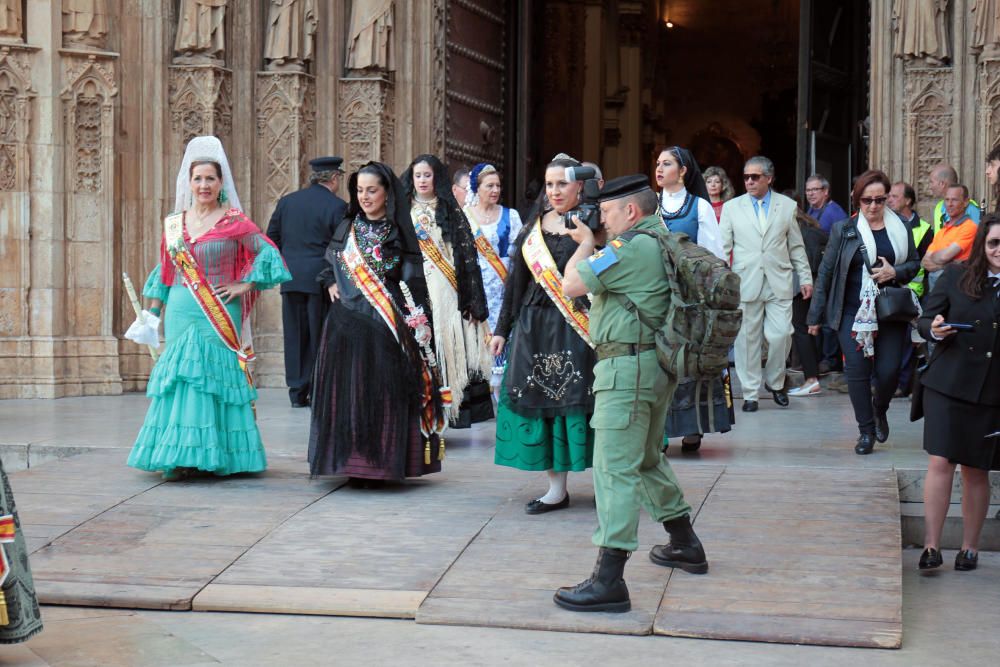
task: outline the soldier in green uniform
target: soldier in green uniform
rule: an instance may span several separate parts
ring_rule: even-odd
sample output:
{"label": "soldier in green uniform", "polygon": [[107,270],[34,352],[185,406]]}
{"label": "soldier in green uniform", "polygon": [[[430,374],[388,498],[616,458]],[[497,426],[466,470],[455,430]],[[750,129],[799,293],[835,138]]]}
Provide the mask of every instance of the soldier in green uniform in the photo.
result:
{"label": "soldier in green uniform", "polygon": [[595,432],[593,474],[599,525],[592,540],[600,549],[593,576],[574,587],[558,589],[553,600],[568,610],[624,612],[630,609],[630,598],[622,575],[629,555],[638,548],[637,532],[640,504],[656,520],[662,522],[670,537],[669,544],[653,547],[649,556],[654,563],[703,575],[708,569],[704,550],[690,523],[690,509],[671,467],[661,451],[664,417],[677,384],[658,366],[653,331],[641,324],[636,315],[625,307],[624,295],[631,299],[647,321],[664,322],[669,304],[669,287],[658,242],[652,236],[626,233],[633,229],[667,232],[657,213],[657,199],[644,175],[631,175],[609,181],[601,191],[600,204],[603,227],[610,239],[604,249],[595,253],[594,233],[581,223],[569,233],[580,246],[568,264],[562,290],[569,297],[592,293],[590,332],[598,358],[594,371],[595,410],[590,422]]}

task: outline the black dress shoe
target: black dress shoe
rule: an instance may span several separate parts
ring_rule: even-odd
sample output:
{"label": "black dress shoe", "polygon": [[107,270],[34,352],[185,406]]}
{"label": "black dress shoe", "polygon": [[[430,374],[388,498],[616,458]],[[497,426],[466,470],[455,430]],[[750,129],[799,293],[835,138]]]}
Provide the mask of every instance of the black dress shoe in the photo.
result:
{"label": "black dress shoe", "polygon": [[783,389],[779,390],[772,390],[772,394],[774,402],[779,406],[783,407],[787,407],[789,404],[789,398],[786,391]]}
{"label": "black dress shoe", "polygon": [[698,451],[702,443],[702,435],[696,435],[686,436],[682,439],[681,448],[682,453],[693,453]]}
{"label": "black dress shoe", "polygon": [[956,556],[955,560],[954,569],[957,571],[969,571],[977,569],[978,559],[978,553],[971,550],[960,550]]}
{"label": "black dress shoe", "polygon": [[573,587],[564,587],[557,590],[553,599],[558,606],[571,611],[584,612],[592,612],[599,611],[617,613],[628,612],[631,608],[629,593],[623,578],[624,567],[630,555],[628,551],[602,547],[599,552],[593,573],[590,578]]}
{"label": "black dress shoe", "polygon": [[748,401],[744,401],[742,408],[742,412],[754,412],[758,411],[758,401],[754,400],[750,400]]}
{"label": "black dress shoe", "polygon": [[921,570],[934,569],[940,567],[943,563],[943,559],[939,550],[934,548],[927,548],[922,553],[917,567]]}
{"label": "black dress shoe", "polygon": [[554,504],[547,504],[540,499],[536,499],[531,501],[525,505],[525,512],[530,515],[543,514],[549,512],[566,508],[569,506],[570,500],[568,491],[563,500]]}
{"label": "black dress shoe", "polygon": [[880,443],[885,443],[889,436],[889,425],[887,419],[887,411],[876,408],[874,413],[875,429],[875,439]]}
{"label": "black dress shoe", "polygon": [[874,448],[874,442],[875,438],[874,434],[862,433],[859,437],[856,445],[854,449],[855,453],[859,455],[867,455],[872,453]]}

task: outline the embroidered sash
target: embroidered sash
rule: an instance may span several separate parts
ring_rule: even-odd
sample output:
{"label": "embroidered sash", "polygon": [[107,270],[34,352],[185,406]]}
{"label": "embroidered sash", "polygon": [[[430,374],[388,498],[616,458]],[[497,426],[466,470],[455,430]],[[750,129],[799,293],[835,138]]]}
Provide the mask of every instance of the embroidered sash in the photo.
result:
{"label": "embroidered sash", "polygon": [[[13,543],[15,540],[15,525],[13,515],[11,514],[0,517],[0,587],[5,583],[10,571],[10,565],[3,544],[8,543]],[[6,626],[10,624],[10,620],[7,607],[7,602],[4,593],[0,589],[0,626]]]}
{"label": "embroidered sash", "polygon": [[183,282],[225,346],[236,354],[241,368],[246,376],[249,386],[254,384],[250,362],[255,361],[255,354],[249,342],[249,336],[245,346],[241,340],[241,334],[225,305],[213,289],[184,240],[184,213],[177,213],[166,217],[164,221],[164,232],[167,252]]}
{"label": "embroidered sash", "polygon": [[358,246],[353,225],[343,251],[342,256],[354,282],[369,303],[383,320],[398,342],[399,338],[396,326],[397,311],[388,290],[376,274],[371,269],[365,260]]}
{"label": "embroidered sash", "polygon": [[573,300],[563,294],[562,277],[552,256],[545,243],[540,218],[534,228],[524,241],[522,252],[524,259],[536,282],[541,286],[567,322],[591,348],[595,347],[589,335],[589,313],[576,307]]}
{"label": "embroidered sash", "polygon": [[457,292],[458,288],[457,281],[457,275],[454,267],[443,255],[441,250],[430,235],[427,228],[430,223],[429,215],[425,212],[418,212],[411,209],[411,217],[421,250],[425,258],[429,259],[443,276],[447,279],[452,288]]}
{"label": "embroidered sash", "polygon": [[500,257],[497,254],[492,245],[483,233],[476,220],[474,212],[470,206],[465,206],[465,213],[470,225],[473,235],[476,247],[478,251],[494,270],[498,275],[502,282],[505,282],[507,277],[507,269]]}

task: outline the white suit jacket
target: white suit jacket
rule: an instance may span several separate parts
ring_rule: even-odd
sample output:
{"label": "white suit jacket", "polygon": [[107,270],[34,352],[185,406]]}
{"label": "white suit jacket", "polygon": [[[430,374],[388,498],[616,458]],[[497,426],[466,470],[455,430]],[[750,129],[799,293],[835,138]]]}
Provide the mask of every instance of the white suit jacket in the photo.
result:
{"label": "white suit jacket", "polygon": [[800,230],[795,216],[796,204],[792,199],[772,191],[768,211],[766,228],[762,227],[756,215],[752,198],[747,193],[724,203],[720,223],[720,230],[726,257],[732,252],[732,268],[741,277],[741,302],[758,300],[766,283],[777,299],[791,299],[795,296],[793,270],[797,273],[801,285],[812,285],[812,277]]}

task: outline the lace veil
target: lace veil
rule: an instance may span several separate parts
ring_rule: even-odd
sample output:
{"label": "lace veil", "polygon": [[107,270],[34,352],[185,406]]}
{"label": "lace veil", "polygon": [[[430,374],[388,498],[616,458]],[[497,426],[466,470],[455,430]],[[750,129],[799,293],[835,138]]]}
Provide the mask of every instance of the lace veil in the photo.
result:
{"label": "lace veil", "polygon": [[201,161],[212,161],[217,163],[221,166],[223,182],[223,193],[227,207],[243,210],[238,196],[229,162],[221,142],[216,136],[198,136],[189,141],[178,173],[176,183],[174,212],[191,209],[194,203],[190,185],[190,170],[192,162]]}

